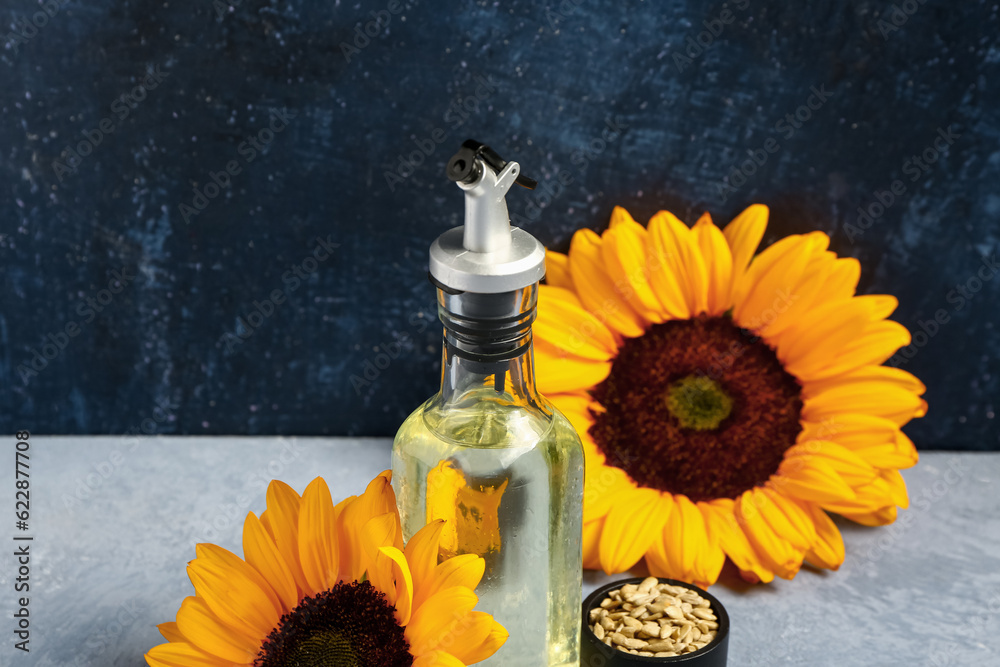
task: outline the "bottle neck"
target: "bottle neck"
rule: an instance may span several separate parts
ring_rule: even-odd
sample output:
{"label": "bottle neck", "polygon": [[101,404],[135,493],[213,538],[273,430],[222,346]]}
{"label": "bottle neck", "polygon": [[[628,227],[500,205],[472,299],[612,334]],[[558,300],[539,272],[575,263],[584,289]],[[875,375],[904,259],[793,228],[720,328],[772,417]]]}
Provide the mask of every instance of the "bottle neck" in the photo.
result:
{"label": "bottle neck", "polygon": [[517,291],[499,294],[449,293],[438,290],[439,316],[444,326],[441,396],[445,404],[458,404],[468,400],[482,400],[484,393],[492,400],[509,405],[537,406],[540,402],[535,386],[531,326],[535,316],[537,289],[537,284]]}

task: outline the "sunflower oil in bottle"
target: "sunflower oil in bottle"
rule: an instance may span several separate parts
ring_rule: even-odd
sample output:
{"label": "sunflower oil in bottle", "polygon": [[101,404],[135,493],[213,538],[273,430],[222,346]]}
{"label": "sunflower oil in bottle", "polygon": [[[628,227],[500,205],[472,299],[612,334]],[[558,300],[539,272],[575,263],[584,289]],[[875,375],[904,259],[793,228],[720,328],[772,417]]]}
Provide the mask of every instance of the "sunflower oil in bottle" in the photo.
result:
{"label": "sunflower oil in bottle", "polygon": [[441,390],[410,415],[396,434],[392,457],[393,482],[406,540],[430,521],[444,519],[439,558],[471,553],[483,556],[486,566],[476,609],[489,613],[511,633],[507,642],[494,656],[478,664],[488,666],[547,667],[578,666],[581,596],[583,456],[579,438],[569,421],[535,391],[531,326],[535,313],[538,282],[544,274],[544,249],[531,235],[510,226],[504,195],[515,181],[532,188],[534,182],[518,175],[518,163],[504,161],[487,147],[470,140],[449,162],[448,174],[466,193],[466,225],[446,232],[431,246],[431,276],[438,288],[439,315],[445,327]]}

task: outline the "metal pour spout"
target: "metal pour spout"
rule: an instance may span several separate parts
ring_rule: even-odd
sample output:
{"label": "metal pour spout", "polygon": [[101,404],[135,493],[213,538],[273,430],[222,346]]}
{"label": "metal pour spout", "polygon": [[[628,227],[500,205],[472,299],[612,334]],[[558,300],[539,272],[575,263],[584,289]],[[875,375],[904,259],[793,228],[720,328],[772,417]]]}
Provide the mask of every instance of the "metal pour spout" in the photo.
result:
{"label": "metal pour spout", "polygon": [[539,281],[544,275],[544,247],[528,233],[511,225],[505,196],[514,183],[533,190],[537,182],[522,175],[518,162],[507,162],[487,146],[474,140],[467,140],[447,164],[447,176],[465,192],[465,216],[464,225],[445,232],[432,246],[430,256],[430,274],[438,285],[454,291],[493,294],[518,290]]}
{"label": "metal pour spout", "polygon": [[488,253],[506,249],[510,245],[511,235],[508,211],[505,198],[508,190],[515,183],[532,190],[538,184],[532,179],[522,176],[518,162],[506,162],[489,147],[474,140],[468,140],[449,162],[447,168],[447,176],[466,192],[463,244],[468,251]]}

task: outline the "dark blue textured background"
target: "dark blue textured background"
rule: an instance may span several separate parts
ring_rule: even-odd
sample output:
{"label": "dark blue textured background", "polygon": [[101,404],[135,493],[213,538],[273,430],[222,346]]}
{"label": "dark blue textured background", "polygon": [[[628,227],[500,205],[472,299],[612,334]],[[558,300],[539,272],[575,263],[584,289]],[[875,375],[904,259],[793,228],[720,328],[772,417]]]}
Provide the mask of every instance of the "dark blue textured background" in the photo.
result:
{"label": "dark blue textured background", "polygon": [[[562,250],[576,227],[603,228],[614,204],[624,205],[641,221],[665,207],[691,222],[706,208],[722,224],[751,202],[767,203],[773,213],[765,241],[818,228],[831,234],[835,252],[860,258],[863,268],[860,292],[895,293],[902,303],[894,317],[914,331],[941,310],[945,319],[903,365],[929,385],[930,413],[907,429],[921,448],[998,449],[998,280],[992,275],[965,297],[957,293],[997,250],[1000,209],[1000,23],[994,2],[848,2],[503,2],[409,2],[356,51],[343,47],[355,40],[355,27],[392,2],[216,1],[52,0],[43,27],[16,40],[9,31],[0,50],[0,226],[0,432],[21,428],[50,433],[177,433],[388,434],[438,384],[438,333],[426,271],[426,248],[441,231],[460,223],[463,198],[442,172],[448,156],[469,136],[486,141],[544,183],[536,192],[515,189],[510,208],[545,243]],[[772,138],[779,147],[745,183],[719,196],[734,169]],[[897,179],[905,189],[861,235],[846,227]],[[183,209],[231,160],[239,174],[187,222]],[[72,322],[80,329],[35,376],[19,372],[39,350]],[[2,0],[3,30],[22,29],[40,5],[30,0]],[[906,161],[932,146],[940,128],[958,137],[924,172]],[[284,301],[249,334],[238,321],[280,288]],[[127,284],[98,312],[86,304],[123,268]],[[434,149],[405,179],[386,178],[420,145]],[[325,262],[310,263],[318,236],[337,246]],[[86,138],[102,140],[79,160],[63,152]],[[287,125],[271,137],[258,135],[284,109]],[[599,139],[609,120],[623,130],[602,146]],[[159,69],[162,81],[137,90],[147,72]],[[830,98],[802,112],[815,88]],[[797,129],[782,119],[809,116]]]}

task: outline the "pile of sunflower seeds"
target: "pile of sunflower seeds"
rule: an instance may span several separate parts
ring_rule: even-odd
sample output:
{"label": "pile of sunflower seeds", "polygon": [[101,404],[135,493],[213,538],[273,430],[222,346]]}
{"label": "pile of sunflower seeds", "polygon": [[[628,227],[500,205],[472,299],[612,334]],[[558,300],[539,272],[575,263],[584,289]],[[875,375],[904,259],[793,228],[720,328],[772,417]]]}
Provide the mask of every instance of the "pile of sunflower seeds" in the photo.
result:
{"label": "pile of sunflower seeds", "polygon": [[660,583],[656,577],[649,577],[637,585],[628,584],[610,592],[607,597],[589,612],[590,627],[596,636],[607,645],[624,652],[640,656],[659,657],[677,656],[702,649],[714,640],[719,626],[717,617],[711,608],[710,602],[691,589]]}

